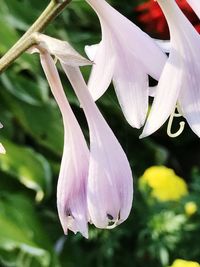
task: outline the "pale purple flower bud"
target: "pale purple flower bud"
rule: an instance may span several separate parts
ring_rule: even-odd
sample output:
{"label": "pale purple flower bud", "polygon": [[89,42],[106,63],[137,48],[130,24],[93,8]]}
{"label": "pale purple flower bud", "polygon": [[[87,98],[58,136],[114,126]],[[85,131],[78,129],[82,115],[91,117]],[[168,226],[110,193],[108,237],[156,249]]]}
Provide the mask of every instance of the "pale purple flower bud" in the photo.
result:
{"label": "pale purple flower bud", "polygon": [[96,12],[100,20],[102,31],[102,40],[98,46],[95,46],[96,50],[96,54],[94,47],[85,47],[89,57],[91,54],[90,49],[92,49],[93,56],[89,59],[94,59],[94,63],[88,85],[90,91],[94,100],[97,100],[107,89],[112,79],[113,81],[114,87],[123,112],[129,124],[139,129],[144,123],[148,109],[148,74],[158,80],[166,61],[166,56],[152,39],[135,25],[113,8],[104,0],[86,0]]}
{"label": "pale purple flower bud", "polygon": [[[131,210],[133,194],[133,183],[131,170],[126,155],[92,99],[78,66],[70,66],[68,62],[64,63],[67,57],[59,58],[64,69],[78,97],[87,119],[90,132],[90,155],[88,152],[85,141],[78,125],[74,118],[64,94],[55,66],[52,59],[48,53],[41,53],[41,61],[53,93],[58,103],[62,113],[65,127],[65,144],[58,185],[58,205],[59,215],[65,232],[69,229],[75,232],[80,231],[83,235],[87,236],[87,229],[86,225],[88,220],[96,226],[100,228],[109,228],[114,227],[124,221],[128,216]],[[49,44],[49,52],[53,54]],[[88,206],[88,211],[86,208],[86,203]],[[54,38],[53,42],[57,42]],[[65,155],[69,156],[66,159]]]}
{"label": "pale purple flower bud", "polygon": [[[59,217],[65,233],[67,235],[68,229],[74,232],[74,233],[79,232],[88,239],[88,225],[87,227],[88,220],[87,201],[86,196],[89,161],[89,151],[81,129],[71,109],[64,92],[55,64],[48,51],[45,50],[43,45],[40,55],[41,59],[41,63],[54,96],[62,114],[64,125],[64,147],[57,189],[57,204]],[[79,60],[76,54],[75,59],[76,64],[81,62],[81,56]],[[73,64],[74,62],[72,52],[70,59]],[[49,36],[44,44],[49,44]],[[60,43],[58,41],[58,48]],[[46,37],[42,36],[45,40]]]}
{"label": "pale purple flower bud", "polygon": [[131,210],[133,194],[133,183],[131,170],[126,156],[122,148],[92,99],[89,93],[84,80],[78,67],[73,67],[62,64],[63,67],[75,91],[86,116],[89,127],[90,137],[90,150],[89,171],[87,193],[87,200],[90,219],[95,226],[101,228],[112,228],[126,220]]}

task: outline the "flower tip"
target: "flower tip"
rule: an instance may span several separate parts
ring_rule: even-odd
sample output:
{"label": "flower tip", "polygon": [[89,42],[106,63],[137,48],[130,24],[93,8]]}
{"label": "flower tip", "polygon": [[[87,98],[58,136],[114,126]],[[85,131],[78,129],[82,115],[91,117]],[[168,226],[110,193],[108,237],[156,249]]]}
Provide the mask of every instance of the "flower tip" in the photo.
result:
{"label": "flower tip", "polygon": [[158,129],[154,130],[149,127],[150,126],[146,124],[148,123],[146,123],[140,136],[139,135],[139,139],[142,139],[149,136],[157,130]]}
{"label": "flower tip", "polygon": [[134,128],[139,129],[144,125],[145,118],[143,117],[144,118],[137,116],[138,117],[134,116],[133,117],[132,111],[128,110],[129,111],[123,110],[123,113],[126,120],[130,126]]}
{"label": "flower tip", "polygon": [[97,53],[97,51],[99,44],[95,44],[93,45],[86,45],[85,48],[85,52],[88,57],[91,61],[94,61],[96,53]]}
{"label": "flower tip", "polygon": [[3,145],[0,143],[0,153],[2,154],[6,154],[6,151]]}
{"label": "flower tip", "polygon": [[126,118],[126,119],[130,126],[134,127],[132,128],[140,129],[143,125],[145,123],[138,121],[137,121],[130,119]]}
{"label": "flower tip", "polygon": [[83,231],[85,232],[80,232],[84,238],[88,239],[89,237],[88,231]]}
{"label": "flower tip", "polygon": [[[93,62],[90,60],[86,58],[79,55],[78,55],[76,60],[75,58],[73,63],[75,64],[69,64],[71,65],[78,66],[82,66],[93,65]],[[65,64],[68,62],[64,62]]]}
{"label": "flower tip", "polygon": [[[88,239],[89,238],[88,229],[78,229],[80,230],[69,229],[75,234],[77,234],[79,232],[84,238]],[[64,231],[64,234],[67,235],[68,235],[68,231],[67,227]]]}
{"label": "flower tip", "polygon": [[147,135],[143,133],[139,136],[139,139],[143,139],[143,138],[147,137]]}

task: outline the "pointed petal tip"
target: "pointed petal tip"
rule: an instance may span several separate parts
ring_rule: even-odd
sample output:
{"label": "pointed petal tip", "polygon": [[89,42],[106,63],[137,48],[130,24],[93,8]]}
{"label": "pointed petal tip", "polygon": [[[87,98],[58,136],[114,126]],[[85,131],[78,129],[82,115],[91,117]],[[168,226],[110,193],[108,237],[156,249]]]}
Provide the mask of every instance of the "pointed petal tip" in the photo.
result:
{"label": "pointed petal tip", "polygon": [[62,62],[67,65],[74,66],[86,66],[93,65],[93,62],[88,59],[83,57],[80,55],[75,56],[71,57],[69,56],[71,55],[63,55],[63,54],[61,55],[57,54],[58,59]]}
{"label": "pointed petal tip", "polygon": [[139,129],[144,125],[144,122],[142,121],[136,121],[132,119],[125,116],[127,121],[130,126],[134,128]]}
{"label": "pointed petal tip", "polygon": [[142,139],[147,137],[151,135],[154,131],[152,128],[150,132],[150,130],[148,126],[150,125],[147,125],[148,121],[148,119],[144,127],[142,132],[139,137],[139,139]]}
{"label": "pointed petal tip", "polygon": [[145,120],[146,120],[146,116],[145,112],[144,114],[136,114],[139,116],[133,116],[133,114],[132,110],[126,110],[121,106],[123,114],[126,120],[130,126],[134,128],[139,129],[144,126]]}
{"label": "pointed petal tip", "polygon": [[146,125],[143,129],[143,130],[140,136],[139,135],[139,139],[142,139],[147,137],[154,133],[157,129],[156,130],[152,129],[151,128],[151,132],[150,129],[147,129]]}
{"label": "pointed petal tip", "polygon": [[75,234],[77,234],[79,232],[84,238],[88,239],[89,237],[88,228],[86,229],[71,229],[66,226],[64,226],[62,225],[63,230],[64,234],[64,235],[68,235],[68,230],[70,230]]}
{"label": "pointed petal tip", "polygon": [[85,237],[87,239],[89,239],[89,235],[88,231],[86,232],[80,232],[84,238]]}
{"label": "pointed petal tip", "polygon": [[143,133],[139,136],[139,139],[143,139],[143,138],[147,137],[147,135]]}
{"label": "pointed petal tip", "polygon": [[84,49],[86,54],[91,61],[94,61],[96,53],[97,53],[97,51],[99,44],[96,44],[92,45],[86,45]]}
{"label": "pointed petal tip", "polygon": [[92,65],[92,62],[88,59],[79,54],[67,41],[63,41],[43,34],[37,33],[37,42],[38,44],[32,47],[27,51],[30,53],[34,53],[39,52],[39,49],[46,51],[50,54],[51,54],[57,57],[58,59],[66,64],[74,66],[81,66]]}

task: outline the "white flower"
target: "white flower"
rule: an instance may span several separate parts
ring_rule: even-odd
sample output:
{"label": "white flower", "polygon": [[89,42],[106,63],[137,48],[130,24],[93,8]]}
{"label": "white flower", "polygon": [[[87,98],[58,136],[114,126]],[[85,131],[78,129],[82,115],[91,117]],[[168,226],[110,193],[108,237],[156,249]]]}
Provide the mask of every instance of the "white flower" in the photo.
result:
{"label": "white flower", "polygon": [[112,228],[126,220],[130,212],[132,206],[133,192],[133,182],[131,169],[129,165],[128,160],[121,146],[95,104],[82,77],[80,70],[76,67],[72,67],[62,63],[62,65],[74,89],[83,109],[89,126],[90,140],[90,149],[89,170],[87,192],[87,200],[90,219],[95,226],[99,228]]}
{"label": "white flower", "polygon": [[[41,62],[53,94],[60,108],[63,118],[65,133],[64,149],[58,183],[57,199],[59,216],[65,233],[69,229],[76,233],[78,230],[86,237],[88,236],[87,223],[89,221],[99,228],[112,228],[121,223],[127,218],[131,210],[133,195],[133,182],[131,169],[126,156],[121,146],[98,109],[89,92],[78,66],[83,64],[91,62],[81,57],[76,58],[79,62],[74,64],[74,51],[70,50],[71,55],[68,62],[68,55],[64,54],[69,50],[63,51],[63,46],[66,47],[65,42],[61,43],[55,39],[42,35],[38,35],[38,47],[40,51]],[[90,149],[88,149],[82,133],[70,107],[65,95],[53,60],[49,54],[59,55],[59,59],[63,68],[71,83],[83,109],[89,126],[90,138]]]}
{"label": "white flower", "polygon": [[159,81],[156,91],[151,111],[144,128],[141,137],[147,136],[151,134],[161,127],[170,115],[174,112],[176,105],[178,105],[179,109],[194,132],[200,137],[200,84],[199,80],[200,68],[200,55],[199,51],[200,47],[200,37],[199,35],[181,11],[174,0],[158,0],[158,1],[166,17],[170,31],[170,54]]}
{"label": "white flower", "polygon": [[32,52],[39,52],[42,66],[50,86],[52,92],[59,107],[63,118],[64,128],[64,146],[62,159],[57,188],[57,205],[59,217],[65,234],[67,234],[69,229],[75,233],[79,232],[88,239],[88,220],[89,222],[87,203],[87,186],[89,162],[89,150],[83,134],[66,98],[54,61],[50,55],[51,54],[73,66],[91,64],[91,62],[81,56],[67,43],[44,35],[38,34],[38,45],[32,49]]}
{"label": "white flower", "polygon": [[104,0],[86,0],[96,12],[100,20],[102,31],[102,40],[99,45],[91,48],[93,52],[89,52],[90,48],[86,46],[86,50],[90,56],[94,59],[94,63],[88,85],[90,91],[95,101],[105,92],[112,80],[114,84],[115,89],[120,105],[127,120],[133,127],[140,128],[144,123],[148,108],[148,74],[158,80],[160,76],[163,67],[166,60],[166,56],[151,38],[130,21],[113,8]]}

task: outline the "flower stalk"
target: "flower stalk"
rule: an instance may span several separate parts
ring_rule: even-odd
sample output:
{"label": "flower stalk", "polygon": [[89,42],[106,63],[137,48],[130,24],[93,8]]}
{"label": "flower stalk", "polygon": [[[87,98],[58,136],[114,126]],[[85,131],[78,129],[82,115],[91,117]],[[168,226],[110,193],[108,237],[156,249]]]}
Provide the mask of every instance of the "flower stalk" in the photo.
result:
{"label": "flower stalk", "polygon": [[37,43],[37,41],[34,36],[34,33],[38,32],[42,32],[49,24],[50,22],[54,20],[57,16],[71,1],[72,0],[52,0],[49,4],[39,17],[33,24],[26,32],[11,48],[0,60],[0,73],[1,73],[6,70],[9,65],[13,62],[25,51],[33,45]]}

